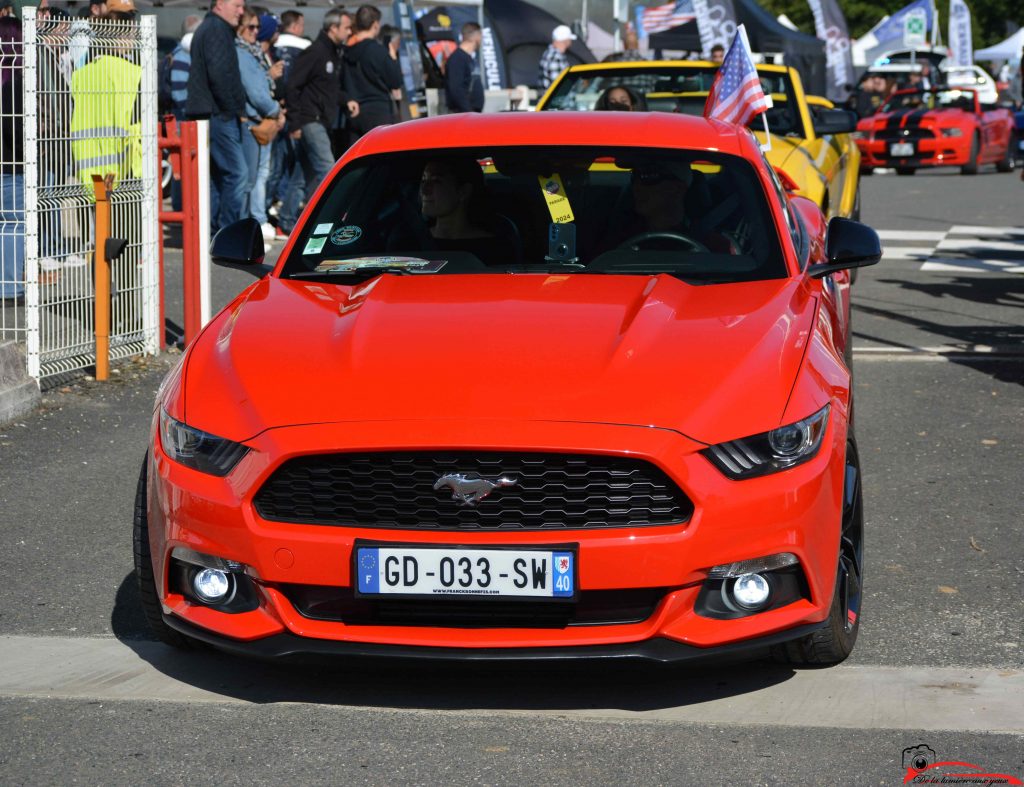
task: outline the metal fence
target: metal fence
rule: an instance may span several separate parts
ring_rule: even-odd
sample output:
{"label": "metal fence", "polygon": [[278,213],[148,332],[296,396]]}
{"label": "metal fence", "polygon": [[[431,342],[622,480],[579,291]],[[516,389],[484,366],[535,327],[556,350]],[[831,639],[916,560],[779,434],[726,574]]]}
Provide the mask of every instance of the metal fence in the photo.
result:
{"label": "metal fence", "polygon": [[112,265],[111,358],[158,351],[159,261],[157,217],[160,193],[157,141],[157,55],[155,16],[143,17],[137,22],[38,19],[34,8],[24,8],[23,45],[0,40],[0,113],[4,133],[0,142],[3,183],[0,192],[0,289],[5,297],[0,315],[0,338],[25,342],[29,374],[44,382],[94,365],[94,255],[95,199],[91,175],[114,174],[115,187],[111,195],[113,236],[128,240],[126,251]]}

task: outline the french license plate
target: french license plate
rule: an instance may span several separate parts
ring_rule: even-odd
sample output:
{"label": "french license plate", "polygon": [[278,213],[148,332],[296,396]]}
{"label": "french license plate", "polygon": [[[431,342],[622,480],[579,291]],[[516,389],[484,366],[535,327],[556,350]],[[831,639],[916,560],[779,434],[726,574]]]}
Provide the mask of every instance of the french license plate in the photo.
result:
{"label": "french license plate", "polygon": [[890,155],[896,157],[905,157],[914,155],[914,147],[912,143],[897,143],[890,146]]}
{"label": "french license plate", "polygon": [[576,594],[576,552],[574,547],[560,547],[555,549],[438,547],[375,544],[369,545],[357,543],[354,553],[355,596],[486,597],[572,600]]}

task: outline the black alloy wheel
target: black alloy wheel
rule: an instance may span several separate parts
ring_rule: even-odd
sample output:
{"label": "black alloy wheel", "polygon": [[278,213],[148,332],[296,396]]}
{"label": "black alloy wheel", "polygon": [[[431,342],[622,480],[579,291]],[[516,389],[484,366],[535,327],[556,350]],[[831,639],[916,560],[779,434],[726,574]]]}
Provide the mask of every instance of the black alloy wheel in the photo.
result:
{"label": "black alloy wheel", "polygon": [[962,166],[961,170],[961,174],[968,175],[974,175],[978,173],[979,165],[978,161],[980,153],[980,144],[976,133],[972,138],[972,140],[968,163]]}
{"label": "black alloy wheel", "polygon": [[1015,153],[1018,147],[1018,140],[1016,134],[1011,133],[1004,158],[996,164],[997,170],[1002,173],[1011,172],[1015,169],[1016,163]]}
{"label": "black alloy wheel", "polygon": [[851,433],[847,442],[841,527],[836,584],[829,615],[825,626],[804,637],[776,646],[772,650],[772,656],[775,660],[802,666],[827,666],[839,663],[846,659],[852,651],[859,631],[863,586],[863,553],[864,521],[859,456]]}

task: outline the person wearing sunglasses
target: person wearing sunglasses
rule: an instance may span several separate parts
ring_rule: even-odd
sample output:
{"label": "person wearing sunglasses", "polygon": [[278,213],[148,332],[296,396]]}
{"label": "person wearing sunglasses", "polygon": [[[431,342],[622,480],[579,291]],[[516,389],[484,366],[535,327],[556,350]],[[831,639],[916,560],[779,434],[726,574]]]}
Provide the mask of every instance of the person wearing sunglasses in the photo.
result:
{"label": "person wearing sunglasses", "polygon": [[661,161],[656,164],[638,164],[630,171],[630,189],[633,205],[633,217],[616,234],[610,248],[625,246],[634,250],[673,250],[713,252],[730,254],[736,252],[728,238],[718,233],[704,229],[690,213],[690,208],[697,200],[689,197],[700,197],[700,193],[690,194],[704,185],[695,183],[695,174],[688,163],[676,161]]}

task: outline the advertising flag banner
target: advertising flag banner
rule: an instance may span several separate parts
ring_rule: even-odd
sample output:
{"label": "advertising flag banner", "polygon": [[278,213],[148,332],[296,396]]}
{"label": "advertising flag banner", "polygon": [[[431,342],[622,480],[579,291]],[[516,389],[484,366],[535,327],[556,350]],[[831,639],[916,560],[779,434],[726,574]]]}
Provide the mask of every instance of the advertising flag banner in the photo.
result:
{"label": "advertising flag banner", "polygon": [[956,66],[971,66],[973,62],[972,31],[970,11],[964,0],[950,0],[948,31],[949,46],[951,50],[951,58]]}
{"label": "advertising flag banner", "polygon": [[844,102],[848,97],[854,80],[851,44],[846,21],[837,0],[809,0],[815,23],[816,37],[825,42],[826,66],[828,74],[827,97],[834,102]]}
{"label": "advertising flag banner", "polygon": [[770,100],[764,93],[751,54],[744,26],[740,25],[710,88],[703,113],[705,117],[742,125],[748,124],[751,119],[771,106]]}
{"label": "advertising flag banner", "polygon": [[666,4],[652,7],[637,7],[637,29],[642,37],[648,35],[677,27],[692,21],[696,17],[691,0],[678,0],[678,2],[670,2]]}
{"label": "advertising flag banner", "polygon": [[934,25],[932,0],[916,0],[892,14],[886,21],[874,29],[874,35],[880,45],[885,44],[892,46],[899,46],[903,38],[905,17],[913,11],[923,11],[926,19],[926,27],[931,29]]}
{"label": "advertising flag banner", "polygon": [[693,9],[695,13],[701,42],[702,55],[706,60],[710,55],[711,49],[717,44],[727,49],[737,33],[736,13],[732,0],[693,0]]}

